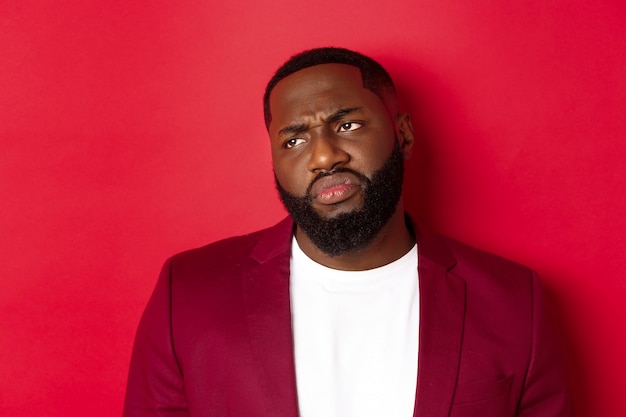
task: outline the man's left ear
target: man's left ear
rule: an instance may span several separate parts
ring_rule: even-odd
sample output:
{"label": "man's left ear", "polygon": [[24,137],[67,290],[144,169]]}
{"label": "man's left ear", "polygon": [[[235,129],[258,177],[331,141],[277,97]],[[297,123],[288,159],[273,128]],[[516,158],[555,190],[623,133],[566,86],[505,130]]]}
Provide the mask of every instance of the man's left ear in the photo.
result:
{"label": "man's left ear", "polygon": [[411,155],[413,150],[414,140],[414,130],[412,125],[408,114],[404,113],[398,115],[396,119],[396,126],[399,143],[404,156],[405,160],[409,159]]}

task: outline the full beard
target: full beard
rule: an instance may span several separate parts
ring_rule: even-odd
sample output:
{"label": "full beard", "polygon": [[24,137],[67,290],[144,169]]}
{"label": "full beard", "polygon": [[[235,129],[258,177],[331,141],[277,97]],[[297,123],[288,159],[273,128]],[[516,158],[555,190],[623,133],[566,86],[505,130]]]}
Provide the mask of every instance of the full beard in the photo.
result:
{"label": "full beard", "polygon": [[[311,182],[304,197],[298,197],[286,191],[275,178],[276,185],[281,201],[293,220],[312,242],[323,252],[332,257],[361,250],[369,246],[394,214],[402,193],[404,166],[403,154],[397,140],[391,154],[380,169],[373,174],[371,179],[360,173],[348,168],[338,168],[321,173]],[[358,177],[364,186],[364,195],[362,207],[330,218],[321,217],[315,210],[312,203],[311,190],[314,182],[323,177],[340,172],[350,173]]]}

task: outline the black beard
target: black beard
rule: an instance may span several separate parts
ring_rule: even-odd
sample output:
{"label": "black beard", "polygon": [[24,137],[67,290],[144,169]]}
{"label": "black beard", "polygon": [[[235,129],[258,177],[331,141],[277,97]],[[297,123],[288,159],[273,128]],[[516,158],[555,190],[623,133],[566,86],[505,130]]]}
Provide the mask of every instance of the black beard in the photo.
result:
{"label": "black beard", "polygon": [[[275,177],[276,186],[282,203],[294,221],[314,244],[318,248],[327,255],[334,257],[347,253],[359,251],[369,246],[394,214],[402,193],[404,166],[403,154],[396,139],[392,153],[381,168],[373,174],[371,179],[362,174],[347,168],[337,168],[330,171],[323,172],[316,176],[309,186],[304,197],[299,197],[291,194],[284,189]],[[350,173],[361,179],[364,189],[364,200],[361,208],[342,213],[332,218],[324,218],[315,211],[312,204],[311,191],[313,185],[319,178],[340,172]]]}

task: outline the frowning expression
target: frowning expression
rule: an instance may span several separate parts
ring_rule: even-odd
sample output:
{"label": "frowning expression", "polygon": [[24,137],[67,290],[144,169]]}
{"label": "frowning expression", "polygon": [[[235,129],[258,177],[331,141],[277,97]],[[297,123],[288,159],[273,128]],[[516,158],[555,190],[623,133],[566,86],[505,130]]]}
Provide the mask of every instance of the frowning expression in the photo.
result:
{"label": "frowning expression", "polygon": [[[307,193],[313,207],[321,216],[330,217],[360,208],[363,202],[363,179],[349,171],[354,171],[370,179],[374,173],[381,168],[390,155],[397,137],[395,115],[390,105],[373,92],[363,87],[361,74],[358,68],[343,64],[321,64],[301,70],[290,75],[278,82],[271,93],[269,102],[272,118],[269,128],[274,171],[278,182],[286,191],[296,196],[305,197]],[[339,168],[346,168],[349,172],[333,172]]]}

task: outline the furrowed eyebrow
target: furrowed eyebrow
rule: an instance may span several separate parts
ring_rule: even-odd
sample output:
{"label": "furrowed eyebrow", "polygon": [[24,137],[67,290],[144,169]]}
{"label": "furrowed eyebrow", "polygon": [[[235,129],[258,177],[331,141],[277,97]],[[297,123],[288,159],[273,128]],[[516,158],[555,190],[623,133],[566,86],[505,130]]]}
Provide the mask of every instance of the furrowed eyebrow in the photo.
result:
{"label": "furrowed eyebrow", "polygon": [[306,130],[307,130],[308,126],[304,124],[296,124],[285,127],[278,132],[278,136],[284,136],[302,132]]}
{"label": "furrowed eyebrow", "polygon": [[355,107],[351,108],[346,108],[340,109],[330,115],[326,118],[326,123],[331,122],[331,123],[340,119],[345,116],[355,112],[362,109],[360,108],[362,107]]}
{"label": "furrowed eyebrow", "polygon": [[[363,108],[361,107],[354,107],[350,108],[343,108],[336,111],[332,113],[325,118],[325,123],[331,123],[340,119],[345,116],[360,110]],[[285,136],[300,133],[306,131],[310,125],[303,123],[286,126],[278,132],[278,136]]]}

